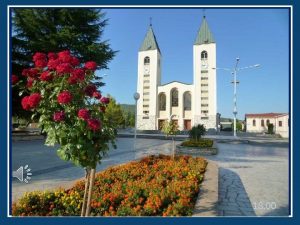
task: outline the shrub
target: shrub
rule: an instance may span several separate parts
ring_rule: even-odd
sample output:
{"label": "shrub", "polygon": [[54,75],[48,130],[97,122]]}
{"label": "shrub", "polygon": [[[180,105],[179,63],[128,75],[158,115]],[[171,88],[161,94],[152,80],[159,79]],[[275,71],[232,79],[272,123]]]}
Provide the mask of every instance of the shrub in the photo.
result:
{"label": "shrub", "polygon": [[[191,216],[199,190],[199,185],[202,181],[207,163],[205,159],[200,157],[194,158],[187,156],[176,156],[174,160],[169,156],[159,155],[161,156],[151,156],[144,158],[138,162],[131,162],[120,166],[109,168],[102,172],[96,174],[93,196],[91,203],[91,215],[96,216]],[[25,194],[19,201],[13,204],[12,215],[17,216],[79,216],[82,203],[82,198],[84,191],[84,181],[79,181],[69,190],[60,190],[49,192],[33,192]]]}
{"label": "shrub", "polygon": [[269,125],[268,123],[268,134],[274,134],[274,126],[271,122]]}
{"label": "shrub", "polygon": [[181,145],[185,147],[201,147],[199,148],[212,147],[213,145],[213,140],[209,139],[201,139],[197,141],[195,140],[190,140],[182,142],[182,144]]}
{"label": "shrub", "polygon": [[201,137],[202,136],[206,133],[206,129],[204,125],[202,124],[198,124],[197,126],[193,126],[191,130],[189,132],[189,136],[191,140],[199,140]]}

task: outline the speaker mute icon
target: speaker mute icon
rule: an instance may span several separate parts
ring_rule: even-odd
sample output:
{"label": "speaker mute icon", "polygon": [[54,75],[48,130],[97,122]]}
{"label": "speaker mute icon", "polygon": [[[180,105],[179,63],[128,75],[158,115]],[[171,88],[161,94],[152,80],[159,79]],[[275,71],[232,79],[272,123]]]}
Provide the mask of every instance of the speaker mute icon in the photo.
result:
{"label": "speaker mute icon", "polygon": [[20,181],[23,182],[28,183],[31,178],[32,175],[31,170],[28,166],[28,165],[23,166],[25,167],[21,166],[15,171],[13,171],[13,175],[12,176],[16,178]]}

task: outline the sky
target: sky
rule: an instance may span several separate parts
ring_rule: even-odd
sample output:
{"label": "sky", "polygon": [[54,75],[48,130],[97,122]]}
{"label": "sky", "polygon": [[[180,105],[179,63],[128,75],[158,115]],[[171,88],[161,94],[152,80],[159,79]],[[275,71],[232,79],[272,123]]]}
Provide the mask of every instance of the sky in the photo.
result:
{"label": "sky", "polygon": [[[107,40],[110,44],[112,49],[118,51],[115,57],[108,65],[109,69],[98,71],[99,76],[103,76],[106,86],[102,88],[102,93],[111,95],[121,104],[134,104],[133,94],[137,91],[137,63],[138,51],[149,27],[150,16],[152,20],[152,26],[162,54],[162,84],[176,80],[186,83],[193,83],[193,45],[204,14],[205,13],[208,24],[216,42],[217,50],[217,68],[233,68],[238,56],[240,60],[240,68],[256,64],[261,64],[259,68],[243,70],[238,73],[237,78],[240,82],[237,89],[237,99],[238,119],[244,119],[245,113],[288,112],[289,100],[289,14],[287,9],[206,9],[204,13],[202,9],[103,9],[108,20],[103,36],[103,40]],[[221,117],[233,117],[233,86],[230,82],[234,79],[229,71],[217,70],[217,112],[221,113]]]}

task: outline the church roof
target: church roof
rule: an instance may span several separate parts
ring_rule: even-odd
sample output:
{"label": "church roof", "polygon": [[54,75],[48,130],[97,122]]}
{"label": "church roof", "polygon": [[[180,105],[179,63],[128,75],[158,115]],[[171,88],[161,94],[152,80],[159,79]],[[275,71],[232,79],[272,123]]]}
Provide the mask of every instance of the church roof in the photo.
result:
{"label": "church roof", "polygon": [[201,26],[198,32],[194,45],[199,45],[204,44],[215,43],[213,36],[210,30],[207,22],[205,16],[204,16],[202,21]]}
{"label": "church roof", "polygon": [[160,53],[160,50],[155,36],[151,25],[150,26],[147,33],[141,46],[139,50],[140,51],[154,50],[158,50]]}

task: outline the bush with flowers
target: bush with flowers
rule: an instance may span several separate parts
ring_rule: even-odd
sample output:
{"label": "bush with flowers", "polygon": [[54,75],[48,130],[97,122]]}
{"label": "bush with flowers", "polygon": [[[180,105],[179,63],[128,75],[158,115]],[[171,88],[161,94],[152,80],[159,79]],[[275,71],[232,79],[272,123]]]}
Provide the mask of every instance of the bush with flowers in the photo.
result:
{"label": "bush with flowers", "polygon": [[[131,162],[124,165],[109,168],[104,171],[97,174],[95,180],[95,184],[91,204],[91,216],[191,216],[199,190],[199,185],[202,181],[207,163],[205,159],[200,157],[196,158],[188,156],[177,156],[173,159],[169,156],[160,155],[146,157],[138,161]],[[70,190],[58,190],[54,192],[34,192],[25,194],[19,201],[13,204],[13,216],[69,216],[80,215],[80,207],[85,186],[83,181],[79,181]]]}
{"label": "bush with flowers", "polygon": [[24,69],[21,74],[27,77],[27,82],[18,81],[14,75],[12,77],[12,84],[20,87],[20,95],[23,96],[21,103],[24,110],[32,111],[33,117],[38,118],[39,125],[47,135],[45,144],[52,146],[57,143],[61,146],[57,151],[58,155],[64,160],[70,161],[87,169],[88,177],[92,173],[105,154],[109,149],[109,144],[115,145],[114,141],[116,133],[109,121],[105,121],[104,116],[105,108],[109,102],[109,98],[102,96],[98,88],[101,79],[94,74],[98,64],[92,61],[87,62],[83,64],[67,50],[57,53],[49,53],[47,54],[38,52],[33,55],[33,67]]}

